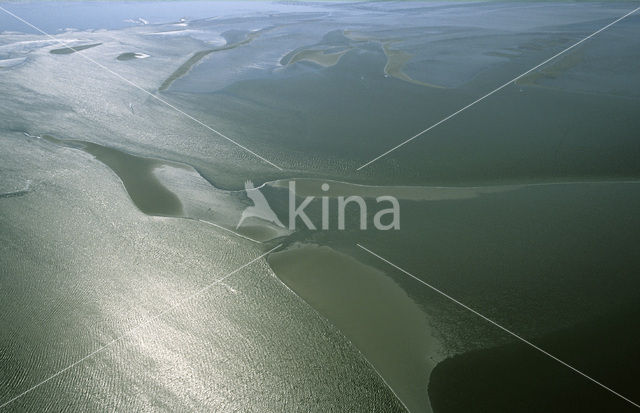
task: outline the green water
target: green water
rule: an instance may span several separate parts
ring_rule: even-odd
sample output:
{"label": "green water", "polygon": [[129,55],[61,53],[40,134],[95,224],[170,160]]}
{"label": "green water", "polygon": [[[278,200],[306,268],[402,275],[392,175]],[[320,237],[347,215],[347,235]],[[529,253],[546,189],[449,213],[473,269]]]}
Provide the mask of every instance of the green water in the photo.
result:
{"label": "green water", "polygon": [[[3,65],[0,87],[0,411],[355,411],[468,412],[479,406],[489,411],[557,410],[589,392],[579,410],[625,409],[629,404],[544,356],[425,285],[360,249],[358,243],[510,330],[552,352],[633,400],[640,399],[633,381],[638,364],[632,341],[611,345],[638,333],[633,318],[639,301],[640,185],[638,17],[634,15],[362,170],[356,168],[631,10],[630,3],[421,3],[146,3],[64,3],[65,13],[53,13],[49,3],[10,4],[10,9],[77,46],[78,54],[0,15],[0,59],[15,63]],[[245,190],[245,180],[257,186],[281,221],[288,221],[288,180],[296,178],[300,196],[329,196],[330,225],[327,231],[287,230],[254,218],[236,229],[242,212],[254,203]],[[372,224],[376,196],[396,195],[401,207],[399,230],[379,231]],[[366,197],[368,230],[359,230],[357,209],[348,209],[345,232],[337,229],[337,195]],[[318,227],[324,212],[318,198],[305,210]],[[239,144],[282,167],[281,171],[243,149]],[[245,267],[247,263],[280,244],[279,250]],[[500,399],[510,385],[517,397]],[[112,70],[157,98],[111,74]],[[229,139],[192,120],[192,115]]]}

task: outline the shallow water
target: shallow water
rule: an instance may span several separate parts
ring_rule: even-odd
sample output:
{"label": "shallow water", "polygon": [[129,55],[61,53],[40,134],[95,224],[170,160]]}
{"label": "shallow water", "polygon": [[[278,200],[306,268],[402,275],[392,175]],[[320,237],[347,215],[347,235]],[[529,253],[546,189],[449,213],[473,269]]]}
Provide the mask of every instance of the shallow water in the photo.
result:
{"label": "shallow water", "polygon": [[[630,10],[629,3],[241,3],[65,3],[55,20],[48,2],[6,5],[71,45],[99,45],[80,52],[282,167],[280,171],[138,89],[0,13],[1,78],[0,178],[0,405],[282,242],[282,250],[236,273],[232,277],[18,399],[10,410],[81,410],[402,411],[431,411],[427,387],[433,366],[448,356],[511,345],[511,337],[356,247],[358,242],[527,338],[536,340],[637,304],[640,186],[639,101],[637,16],[633,16],[360,172],[355,168]],[[330,231],[286,230],[254,218],[236,229],[242,211],[252,204],[243,188],[247,179],[259,187],[282,222],[287,222],[287,181],[296,177],[299,196],[328,196],[334,212],[337,196],[362,195],[372,211],[377,195],[395,195],[401,202],[401,230],[379,231],[358,229],[358,211],[349,210],[345,231],[339,231],[332,215]],[[319,224],[322,204],[316,199],[307,212]],[[596,388],[593,396],[601,402],[611,395]],[[633,354],[620,354],[634,370]],[[330,182],[331,191],[319,190],[321,182]]]}
{"label": "shallow water", "polygon": [[[264,252],[260,246],[192,220],[146,216],[134,206],[116,175],[107,166],[80,151],[52,145],[17,134],[2,135],[2,164],[18,182],[26,177],[34,180],[32,192],[21,197],[3,198],[0,212],[2,265],[0,269],[2,313],[0,338],[3,362],[0,371],[0,393],[3,403],[56,372],[129,331]],[[320,404],[330,410],[401,409],[399,403],[351,344],[334,328],[279,282],[264,261],[260,261],[152,322],[11,404],[10,410],[66,409],[89,410],[206,410],[210,409],[264,411],[301,409],[312,410]]]}
{"label": "shallow water", "polygon": [[74,140],[64,140],[45,135],[41,138],[55,144],[78,149],[92,155],[98,160],[108,166],[120,179],[135,205],[144,213],[150,215],[180,216],[182,212],[182,205],[177,196],[166,188],[154,175],[154,170],[166,165],[159,160],[135,156],[116,149],[107,147],[90,142]]}
{"label": "shallow water", "polygon": [[310,245],[299,245],[282,252],[276,252],[269,257],[269,265],[283,282],[346,335],[385,379],[387,384],[410,411],[428,410],[429,403],[425,390],[430,372],[441,355],[437,339],[431,336],[432,330],[428,323],[428,317],[412,299],[382,271],[362,264],[349,256],[326,247]]}

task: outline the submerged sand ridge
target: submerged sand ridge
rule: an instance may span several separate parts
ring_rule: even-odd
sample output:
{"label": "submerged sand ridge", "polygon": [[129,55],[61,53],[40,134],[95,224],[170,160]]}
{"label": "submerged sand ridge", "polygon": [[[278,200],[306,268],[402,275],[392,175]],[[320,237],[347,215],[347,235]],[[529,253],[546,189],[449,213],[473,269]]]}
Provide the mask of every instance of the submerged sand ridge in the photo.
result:
{"label": "submerged sand ridge", "polygon": [[154,169],[163,166],[163,162],[156,159],[140,157],[112,148],[86,141],[74,140],[62,140],[49,135],[42,135],[43,139],[56,144],[78,149],[90,154],[114,171],[122,181],[124,186],[135,205],[143,212],[149,215],[157,215],[178,216],[182,215],[182,204],[176,195],[165,187],[153,174]]}
{"label": "submerged sand ridge", "polygon": [[267,260],[276,274],[284,283],[342,331],[365,356],[411,413],[431,411],[426,391],[429,376],[436,363],[441,359],[440,345],[433,335],[426,315],[418,305],[407,295],[405,291],[383,272],[360,262],[348,255],[328,247],[309,244],[297,244],[284,251],[272,253]]}
{"label": "submerged sand ridge", "polygon": [[95,157],[99,161],[108,167],[120,178],[127,193],[134,204],[140,211],[148,215],[184,218],[195,220],[224,229],[239,236],[255,242],[262,242],[291,234],[288,230],[254,218],[240,228],[236,227],[242,211],[248,205],[244,191],[227,191],[216,188],[207,181],[190,165],[162,159],[134,155],[118,149],[87,141],[72,139],[60,139],[50,135],[35,136],[24,133],[29,137],[42,139],[59,146],[80,150]]}
{"label": "submerged sand ridge", "polygon": [[148,54],[137,52],[126,52],[119,55],[118,55],[116,59],[120,61],[125,61],[137,59],[144,59],[150,57]]}
{"label": "submerged sand ridge", "polygon": [[52,54],[72,54],[76,52],[84,50],[95,47],[99,46],[103,43],[96,43],[92,44],[75,46],[71,46],[62,48],[54,49],[49,52]]}
{"label": "submerged sand ridge", "polygon": [[266,31],[273,29],[272,27],[262,29],[253,31],[246,33],[239,33],[235,31],[230,31],[222,34],[227,40],[227,44],[223,46],[215,48],[198,51],[196,52],[173,72],[160,86],[157,90],[161,91],[165,91],[171,86],[173,82],[187,74],[195,66],[211,53],[234,49],[239,46],[244,45],[249,43]]}

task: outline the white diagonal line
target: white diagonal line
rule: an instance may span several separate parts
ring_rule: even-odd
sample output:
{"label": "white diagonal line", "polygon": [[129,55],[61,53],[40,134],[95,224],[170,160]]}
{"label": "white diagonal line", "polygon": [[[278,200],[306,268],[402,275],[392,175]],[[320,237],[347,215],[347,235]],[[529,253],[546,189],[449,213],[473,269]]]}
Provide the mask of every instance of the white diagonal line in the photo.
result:
{"label": "white diagonal line", "polygon": [[58,376],[62,374],[107,348],[119,342],[141,328],[151,323],[171,311],[181,306],[190,300],[202,294],[215,285],[221,283],[236,273],[282,246],[282,243],[273,248],[236,269],[183,299],[142,323],[102,346],[73,363],[48,377],[42,381],[0,405],[0,409],[5,407]]}
{"label": "white diagonal line", "polygon": [[612,22],[567,48],[558,53],[532,68],[516,77],[476,100],[444,118],[426,129],[409,138],[402,142],[357,168],[356,171],[359,171],[369,165],[419,137],[459,114],[509,85],[541,67],[561,55],[574,48],[603,31],[629,16],[640,9],[639,7]]}
{"label": "white diagonal line", "polygon": [[279,166],[254,152],[238,142],[183,111],[155,94],[154,94],[110,69],[86,55],[81,51],[77,50],[60,40],[13,13],[1,6],[0,10],[11,16],[60,44],[74,51],[87,60],[115,76],[130,85],[138,89],[153,98],[169,107],[193,121],[218,135],[266,163],[282,171],[283,169]]}
{"label": "white diagonal line", "polygon": [[[203,219],[195,218],[196,221],[204,223],[226,231],[231,233],[242,238],[246,239],[255,243],[262,244],[262,241],[260,241],[239,233],[233,230],[214,223]],[[188,218],[186,219],[190,219],[192,218]]]}
{"label": "white diagonal line", "polygon": [[640,408],[640,405],[617,392],[572,366],[525,339],[508,329],[478,312],[442,291],[424,281],[379,255],[368,249],[360,244],[355,244],[360,248],[391,266],[431,289],[488,322],[524,343],[568,368],[615,395],[631,404],[637,408]]}

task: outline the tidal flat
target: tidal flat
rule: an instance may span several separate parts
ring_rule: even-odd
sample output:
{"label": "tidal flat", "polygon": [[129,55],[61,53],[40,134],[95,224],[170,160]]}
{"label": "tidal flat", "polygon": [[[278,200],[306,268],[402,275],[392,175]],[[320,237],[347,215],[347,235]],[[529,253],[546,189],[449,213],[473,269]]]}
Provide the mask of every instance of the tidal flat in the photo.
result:
{"label": "tidal flat", "polygon": [[[636,401],[638,310],[640,299],[640,117],[639,15],[632,15],[362,170],[365,163],[632,10],[629,2],[365,2],[359,3],[197,2],[140,2],[2,3],[4,7],[52,34],[53,40],[0,11],[0,410],[165,411],[379,411],[441,412],[562,410],[580,397],[582,411],[623,410],[631,405],[544,356],[433,290],[431,285]],[[368,229],[359,229],[359,210],[351,205],[342,231],[332,211],[328,230],[288,229],[254,216],[238,226],[243,212],[256,204],[245,188],[256,187],[285,227],[290,209],[289,181],[296,180],[296,204],[315,196],[306,211],[316,225],[323,218],[322,197],[335,212],[338,197],[361,196],[370,208],[379,196],[396,196],[401,209],[399,230],[378,231],[367,214]],[[414,275],[415,279],[359,248],[358,243]]]}

